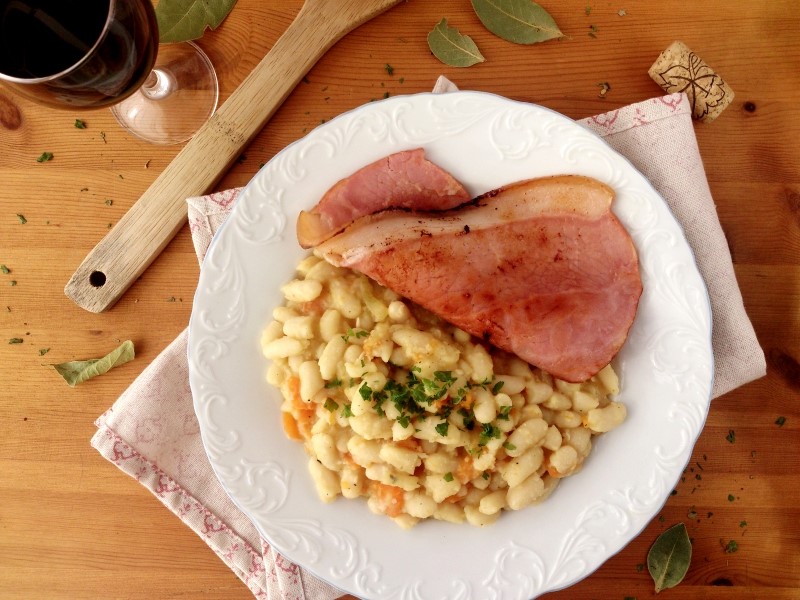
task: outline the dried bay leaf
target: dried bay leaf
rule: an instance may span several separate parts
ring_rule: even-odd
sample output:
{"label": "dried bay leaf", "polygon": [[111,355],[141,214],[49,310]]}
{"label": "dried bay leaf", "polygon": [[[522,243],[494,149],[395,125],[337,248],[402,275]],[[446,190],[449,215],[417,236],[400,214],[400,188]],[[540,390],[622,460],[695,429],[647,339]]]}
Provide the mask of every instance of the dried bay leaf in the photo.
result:
{"label": "dried bay leaf", "polygon": [[128,340],[102,358],[73,361],[51,365],[64,379],[71,387],[104,373],[115,367],[130,361],[135,357],[134,347],[132,341]]}
{"label": "dried bay leaf", "polygon": [[471,0],[474,10],[485,27],[500,38],[511,42],[521,44],[532,44],[564,36],[553,19],[541,6],[530,0]]}
{"label": "dried bay leaf", "polygon": [[649,572],[654,581],[656,594],[665,589],[674,587],[682,581],[687,572],[691,562],[692,546],[684,523],[679,523],[664,531],[656,540],[648,553],[647,564]]}
{"label": "dried bay leaf", "polygon": [[155,10],[159,29],[159,42],[165,43],[183,42],[200,38],[207,28],[216,29],[230,12],[237,0],[160,0]]}
{"label": "dried bay leaf", "polygon": [[448,26],[447,21],[444,17],[428,35],[427,39],[430,50],[444,64],[455,67],[467,67],[485,61],[477,46],[469,36],[463,35],[455,28]]}

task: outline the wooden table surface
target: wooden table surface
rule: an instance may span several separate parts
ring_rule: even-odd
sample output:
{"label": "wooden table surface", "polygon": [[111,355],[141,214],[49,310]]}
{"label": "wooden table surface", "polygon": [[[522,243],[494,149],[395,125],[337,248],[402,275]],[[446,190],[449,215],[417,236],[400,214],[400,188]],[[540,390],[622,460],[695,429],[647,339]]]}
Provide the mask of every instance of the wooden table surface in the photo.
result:
{"label": "wooden table surface", "polygon": [[[767,376],[714,401],[685,478],[659,514],[639,536],[585,581],[547,598],[645,599],[654,596],[650,576],[640,568],[657,534],[676,522],[686,522],[695,553],[685,581],[664,598],[800,598],[800,404],[800,109],[800,16],[790,0],[675,2],[639,1],[543,2],[568,38],[535,46],[517,46],[494,37],[482,27],[468,2],[409,0],[348,35],[319,62],[217,187],[244,185],[268,159],[321,122],[376,98],[428,90],[441,72],[464,88],[483,90],[542,104],[577,119],[660,94],[646,72],[661,50],[679,38],[717,69],[736,92],[736,99],[716,122],[696,125],[697,136],[745,302],[768,361]],[[253,596],[202,541],[132,479],[117,470],[89,446],[94,421],[187,324],[199,270],[186,226],[112,311],[93,315],[73,305],[61,291],[76,266],[180,150],[149,145],[125,134],[106,110],[78,113],[39,107],[0,88],[0,262],[11,270],[0,279],[0,598],[201,598],[247,599]],[[223,101],[286,28],[299,9],[300,0],[240,0],[225,23],[200,41],[219,71]],[[101,355],[126,338],[136,342],[136,360],[72,390],[45,364]],[[427,50],[426,35],[442,17],[475,39],[487,62],[464,70],[443,66]],[[40,164],[35,160],[43,152],[53,152],[53,161]],[[600,81],[612,86],[604,99],[598,95]],[[724,551],[730,539],[738,543],[737,553]],[[72,126],[78,116],[87,122],[84,131]],[[22,344],[5,343],[18,336]]]}

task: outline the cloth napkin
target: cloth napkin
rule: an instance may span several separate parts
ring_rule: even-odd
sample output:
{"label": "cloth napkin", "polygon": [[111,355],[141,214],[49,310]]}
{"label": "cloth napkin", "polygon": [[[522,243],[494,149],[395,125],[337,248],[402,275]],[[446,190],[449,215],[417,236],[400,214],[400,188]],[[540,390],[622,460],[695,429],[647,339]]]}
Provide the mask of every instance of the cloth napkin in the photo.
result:
{"label": "cloth napkin", "polygon": [[[186,330],[155,359],[112,406],[96,420],[97,430],[90,443],[106,458],[142,484],[203,539],[260,600],[328,600],[340,596],[342,592],[312,576],[274,551],[226,494],[214,475],[203,448],[188,381]],[[725,238],[719,223],[695,139],[689,102],[684,94],[671,94],[635,104],[579,121],[624,155],[653,183],[682,225],[710,294],[713,317],[713,341],[716,376],[713,391],[714,398],[765,374],[765,359],[743,305]],[[188,200],[190,228],[198,257],[201,262],[215,232],[227,217],[240,190],[234,189]],[[458,88],[441,76],[433,91],[448,92]]]}

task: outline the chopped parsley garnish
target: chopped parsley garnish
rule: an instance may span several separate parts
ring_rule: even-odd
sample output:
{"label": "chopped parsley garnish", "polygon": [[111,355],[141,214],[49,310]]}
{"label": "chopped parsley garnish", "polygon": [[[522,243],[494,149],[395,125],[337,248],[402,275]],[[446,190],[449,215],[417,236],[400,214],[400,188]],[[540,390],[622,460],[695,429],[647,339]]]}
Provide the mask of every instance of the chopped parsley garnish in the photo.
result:
{"label": "chopped parsley garnish", "polygon": [[80,119],[75,119],[74,126],[75,128],[80,129],[85,129],[86,125],[84,121]]}
{"label": "chopped parsley garnish", "polygon": [[729,494],[727,498],[729,502],[733,502],[735,500],[735,496],[733,494]]}
{"label": "chopped parsley garnish", "polygon": [[347,418],[354,416],[351,409],[351,404],[347,403],[348,404],[344,404],[341,412],[341,416]]}
{"label": "chopped parsley garnish", "polygon": [[452,473],[451,472],[447,472],[443,477],[444,480],[448,482],[452,482],[454,479],[454,477]]}
{"label": "chopped parsley garnish", "polygon": [[387,63],[385,65],[385,69],[388,75],[391,76],[392,76],[394,72],[394,67]]}
{"label": "chopped parsley garnish", "polygon": [[39,349],[39,354],[40,356],[44,356],[46,354],[50,351],[50,348],[43,348]]}
{"label": "chopped parsley garnish", "polygon": [[507,450],[512,451],[516,449],[516,446],[506,441],[507,442],[504,442],[502,446]]}
{"label": "chopped parsley garnish", "polygon": [[365,330],[359,330],[357,331],[351,328],[349,328],[346,333],[346,334],[341,336],[344,341],[349,341],[351,337],[360,338],[369,337],[369,332]]}
{"label": "chopped parsley garnish", "polygon": [[735,443],[735,431],[731,429],[726,437],[726,440],[730,443]]}
{"label": "chopped parsley garnish", "polygon": [[35,160],[40,163],[47,162],[53,159],[53,155],[54,156],[52,152],[44,152]]}
{"label": "chopped parsley garnish", "polygon": [[2,272],[4,274],[8,274],[11,272],[9,268],[4,264],[0,264],[0,272]]}
{"label": "chopped parsley garnish", "polygon": [[490,441],[488,440],[499,438],[501,433],[499,429],[494,425],[490,423],[484,423],[480,432],[478,446],[484,446]]}
{"label": "chopped parsley garnish", "polygon": [[484,480],[489,480],[490,476],[488,472],[484,471],[481,476]]}
{"label": "chopped parsley garnish", "polygon": [[441,423],[440,423],[435,426],[435,430],[442,436],[444,437],[448,436],[449,422],[445,421]]}
{"label": "chopped parsley garnish", "polygon": [[21,344],[25,341],[21,338],[11,338],[8,340],[8,344]]}
{"label": "chopped parsley garnish", "polygon": [[748,524],[746,520],[741,520],[739,525],[741,529],[747,527]]}
{"label": "chopped parsley garnish", "polygon": [[510,417],[509,414],[511,410],[512,406],[508,405],[510,406],[504,406],[500,408],[499,414],[497,418],[500,420],[509,420]]}
{"label": "chopped parsley garnish", "polygon": [[333,400],[329,398],[325,400],[324,407],[324,408],[330,412],[332,412],[336,411],[339,407],[338,403],[337,403]]}
{"label": "chopped parsley garnish", "polygon": [[341,380],[337,378],[325,383],[324,387],[326,388],[324,389],[330,389],[334,388],[341,387],[342,383],[342,381]]}
{"label": "chopped parsley garnish", "polygon": [[407,428],[410,423],[410,419],[408,415],[404,414],[401,414],[396,420],[403,428]]}
{"label": "chopped parsley garnish", "polygon": [[738,551],[738,543],[734,540],[730,540],[724,548],[725,552],[728,553],[734,553]]}
{"label": "chopped parsley garnish", "polygon": [[358,389],[360,396],[365,400],[369,400],[373,393],[371,389],[365,381]]}
{"label": "chopped parsley garnish", "polygon": [[504,381],[497,381],[493,386],[491,390],[491,391],[493,395],[497,395],[500,391],[504,385]]}

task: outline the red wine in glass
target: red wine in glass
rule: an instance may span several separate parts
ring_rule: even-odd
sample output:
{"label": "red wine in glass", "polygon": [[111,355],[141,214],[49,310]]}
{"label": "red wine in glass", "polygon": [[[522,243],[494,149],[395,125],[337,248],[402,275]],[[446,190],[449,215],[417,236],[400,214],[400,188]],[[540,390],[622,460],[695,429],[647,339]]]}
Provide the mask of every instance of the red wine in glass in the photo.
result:
{"label": "red wine in glass", "polygon": [[135,135],[156,143],[174,143],[187,140],[214,112],[218,97],[218,85],[212,65],[204,53],[193,43],[158,46],[158,25],[151,0],[0,0],[0,83],[5,83],[22,95],[40,103],[56,107],[95,108],[114,105],[113,112],[122,125]]}

